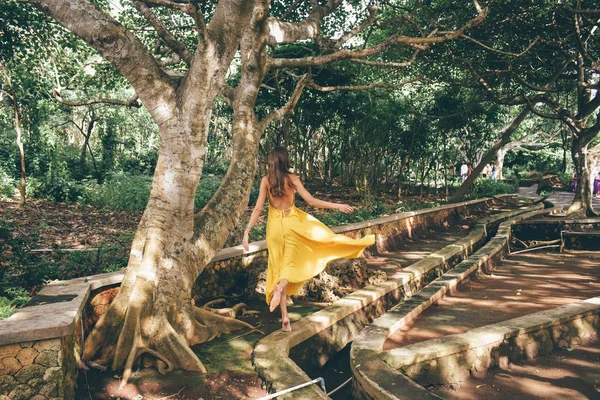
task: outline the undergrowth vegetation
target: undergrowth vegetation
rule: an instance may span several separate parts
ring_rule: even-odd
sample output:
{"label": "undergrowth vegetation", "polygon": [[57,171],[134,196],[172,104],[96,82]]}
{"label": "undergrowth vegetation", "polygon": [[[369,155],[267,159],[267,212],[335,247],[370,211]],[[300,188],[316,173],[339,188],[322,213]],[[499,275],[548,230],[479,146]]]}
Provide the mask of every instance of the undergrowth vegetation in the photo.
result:
{"label": "undergrowth vegetation", "polygon": [[[101,273],[116,271],[125,267],[128,259],[128,248],[121,246],[107,246],[101,245],[91,251],[63,251],[57,246],[47,251],[34,251],[30,244],[34,238],[30,236],[20,236],[15,234],[15,221],[7,221],[6,215],[0,222],[0,319],[4,319],[10,315],[19,307],[25,304],[43,285],[55,280],[64,280]],[[132,236],[123,236],[118,239],[124,243],[131,243]]]}

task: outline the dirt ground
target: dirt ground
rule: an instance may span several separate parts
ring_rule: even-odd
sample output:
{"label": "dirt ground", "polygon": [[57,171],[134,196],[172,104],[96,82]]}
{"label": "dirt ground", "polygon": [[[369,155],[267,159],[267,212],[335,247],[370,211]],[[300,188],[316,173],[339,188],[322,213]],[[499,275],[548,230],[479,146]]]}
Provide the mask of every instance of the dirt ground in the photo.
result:
{"label": "dirt ground", "polygon": [[551,356],[543,357],[527,362],[511,364],[507,371],[498,370],[482,379],[472,380],[448,387],[435,388],[433,392],[447,400],[486,399],[508,400],[513,399],[544,400],[571,400],[600,399],[600,343],[595,343],[578,346],[570,350],[564,349]]}
{"label": "dirt ground", "polygon": [[128,248],[131,244],[131,238],[137,226],[142,213],[138,212],[112,211],[101,210],[87,206],[70,205],[63,203],[57,203],[45,200],[31,200],[23,209],[17,209],[17,202],[0,202],[0,219],[13,225],[13,235],[27,238],[29,249],[49,249],[56,246],[62,249],[75,249],[92,248],[102,244],[109,244],[121,246]]}
{"label": "dirt ground", "polygon": [[[386,349],[402,346],[450,334],[461,333],[471,329],[584,299],[600,295],[600,252],[574,251],[560,253],[541,250],[510,256],[495,268],[494,272],[463,285],[456,293],[443,299],[426,311],[411,324],[396,332],[386,343]],[[467,381],[452,385],[429,388],[436,394],[447,399],[600,399],[600,342],[558,352],[553,357],[545,357],[529,362],[511,364],[509,370],[498,370],[484,379]]]}

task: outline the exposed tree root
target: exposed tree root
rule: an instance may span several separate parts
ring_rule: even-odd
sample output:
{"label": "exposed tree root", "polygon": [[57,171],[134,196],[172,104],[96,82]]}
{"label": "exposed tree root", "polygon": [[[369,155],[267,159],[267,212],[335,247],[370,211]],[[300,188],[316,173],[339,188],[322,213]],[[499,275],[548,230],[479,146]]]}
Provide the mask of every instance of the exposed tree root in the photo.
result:
{"label": "exposed tree root", "polygon": [[[124,387],[132,375],[133,367],[143,354],[151,357],[151,363],[146,357],[143,365],[155,366],[158,371],[163,374],[178,368],[203,374],[207,372],[203,364],[189,346],[209,341],[222,334],[245,328],[265,334],[246,322],[225,316],[216,314],[210,305],[222,303],[221,299],[210,303],[203,308],[193,306],[188,308],[175,307],[170,310],[159,310],[153,300],[154,284],[138,276],[127,298],[116,298],[86,340],[83,359],[88,365],[103,368],[110,364],[113,370],[124,369],[120,386]],[[239,304],[226,309],[228,314],[235,316],[246,309],[246,304]],[[125,308],[120,303],[126,303]]]}
{"label": "exposed tree root", "polygon": [[212,308],[212,306],[216,304],[220,304],[226,302],[226,299],[220,298],[209,302],[202,306],[202,308],[213,313],[231,318],[236,318],[240,312],[244,315],[246,315],[247,305],[243,303],[236,304],[235,306],[226,308]]}

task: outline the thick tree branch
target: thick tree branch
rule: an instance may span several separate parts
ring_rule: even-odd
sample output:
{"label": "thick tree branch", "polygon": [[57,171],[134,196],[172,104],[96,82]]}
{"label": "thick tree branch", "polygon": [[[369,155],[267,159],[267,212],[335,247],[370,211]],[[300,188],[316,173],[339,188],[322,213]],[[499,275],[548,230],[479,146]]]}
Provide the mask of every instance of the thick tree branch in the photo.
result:
{"label": "thick tree branch", "polygon": [[79,106],[85,106],[95,104],[104,104],[119,105],[138,108],[141,107],[141,103],[138,102],[139,97],[135,94],[130,100],[122,100],[106,98],[98,98],[83,100],[72,100],[64,99],[61,95],[59,90],[53,89],[53,95],[56,100],[63,104],[76,107]]}
{"label": "thick tree branch", "polygon": [[583,105],[580,111],[580,114],[585,117],[590,116],[597,111],[600,107],[600,96],[596,90],[596,92],[595,97]]}
{"label": "thick tree branch", "polygon": [[306,85],[316,90],[326,92],[340,90],[354,91],[376,89],[376,88],[391,89],[400,87],[409,84],[423,81],[428,79],[423,77],[419,77],[410,80],[397,83],[393,84],[389,83],[378,83],[366,85],[342,86],[321,86],[316,83],[311,79]]}
{"label": "thick tree branch", "polygon": [[280,120],[288,114],[292,113],[295,107],[301,96],[304,87],[310,83],[311,79],[310,74],[304,74],[297,83],[293,93],[288,100],[285,105],[271,112],[264,117],[259,123],[259,128],[262,131],[272,122],[276,120]]}
{"label": "thick tree branch", "polygon": [[401,68],[406,67],[413,64],[421,50],[416,49],[411,57],[408,61],[402,62],[392,62],[378,61],[374,61],[359,59],[350,59],[349,61],[365,65],[380,67]]}
{"label": "thick tree branch", "polygon": [[341,4],[343,0],[328,0],[325,6],[315,7],[308,17],[302,21],[294,23],[283,22],[273,17],[267,19],[266,24],[267,44],[271,45],[288,43],[316,38],[320,33],[320,24],[323,18],[331,13]]}
{"label": "thick tree branch", "polygon": [[102,54],[131,84],[143,103],[158,123],[170,118],[174,111],[167,106],[175,96],[175,88],[174,83],[161,69],[154,58],[137,37],[114,19],[87,0],[26,0],[57,21]]}
{"label": "thick tree branch", "polygon": [[235,98],[235,90],[233,87],[226,83],[224,83],[220,93],[225,102],[231,107],[233,103]]}
{"label": "thick tree branch", "polygon": [[169,8],[180,11],[187,14],[192,15],[194,11],[192,5],[185,1],[160,0],[139,0],[141,1],[149,6],[154,7],[159,6]]}
{"label": "thick tree branch", "polygon": [[165,26],[143,1],[134,1],[133,4],[136,9],[143,15],[154,28],[156,32],[163,42],[178,55],[189,65],[191,62],[193,56],[183,43],[179,42],[175,37]]}
{"label": "thick tree branch", "polygon": [[425,37],[413,37],[393,35],[375,46],[359,50],[342,50],[329,54],[302,58],[286,59],[269,59],[270,67],[276,68],[295,67],[304,67],[328,64],[337,61],[349,59],[357,59],[364,58],[379,53],[396,44],[402,44],[414,47],[420,49],[427,49],[431,44],[440,43],[459,37],[465,31],[470,28],[478,25],[483,21],[487,14],[487,8],[481,11],[477,16],[455,31],[447,32],[438,36],[432,35]]}

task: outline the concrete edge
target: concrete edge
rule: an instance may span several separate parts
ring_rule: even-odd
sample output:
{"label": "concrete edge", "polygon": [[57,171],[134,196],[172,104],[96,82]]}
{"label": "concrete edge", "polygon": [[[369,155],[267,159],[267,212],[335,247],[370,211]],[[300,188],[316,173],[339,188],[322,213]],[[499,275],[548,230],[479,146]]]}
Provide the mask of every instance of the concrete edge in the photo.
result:
{"label": "concrete edge", "polygon": [[[381,381],[392,381],[402,374],[390,365],[390,358],[400,358],[383,351],[384,344],[388,337],[399,328],[413,320],[448,291],[478,269],[495,256],[502,253],[508,244],[510,237],[510,226],[517,221],[552,211],[544,210],[536,206],[537,210],[511,216],[507,221],[501,223],[495,237],[471,256],[443,275],[436,281],[429,284],[416,295],[392,308],[389,312],[374,320],[372,324],[361,331],[352,344],[350,355],[350,360],[354,381],[360,384],[355,388],[360,390],[362,398],[373,399],[398,399],[411,397],[412,389],[408,389],[401,382],[385,391],[380,390]],[[380,359],[385,354],[387,358],[382,363],[368,364],[369,359],[363,360],[364,355],[376,353]],[[413,381],[406,377],[407,381],[403,378],[404,383],[408,382],[412,385]],[[376,369],[368,368],[372,364]]]}
{"label": "concrete edge", "polygon": [[[331,305],[293,324],[291,333],[275,332],[260,340],[253,355],[253,362],[258,373],[272,391],[278,391],[301,384],[310,380],[307,374],[298,367],[289,357],[289,350],[328,328],[355,312],[373,303],[387,294],[403,286],[408,286],[413,281],[421,279],[425,273],[444,263],[454,255],[466,252],[470,246],[483,239],[487,235],[486,228],[491,223],[517,217],[534,209],[537,213],[543,208],[543,204],[539,204],[532,207],[502,213],[484,218],[486,222],[479,225],[464,238],[433,253],[397,274],[383,283],[369,286],[354,292],[335,302]],[[315,384],[289,398],[328,398]],[[291,368],[292,363],[296,368]]]}

